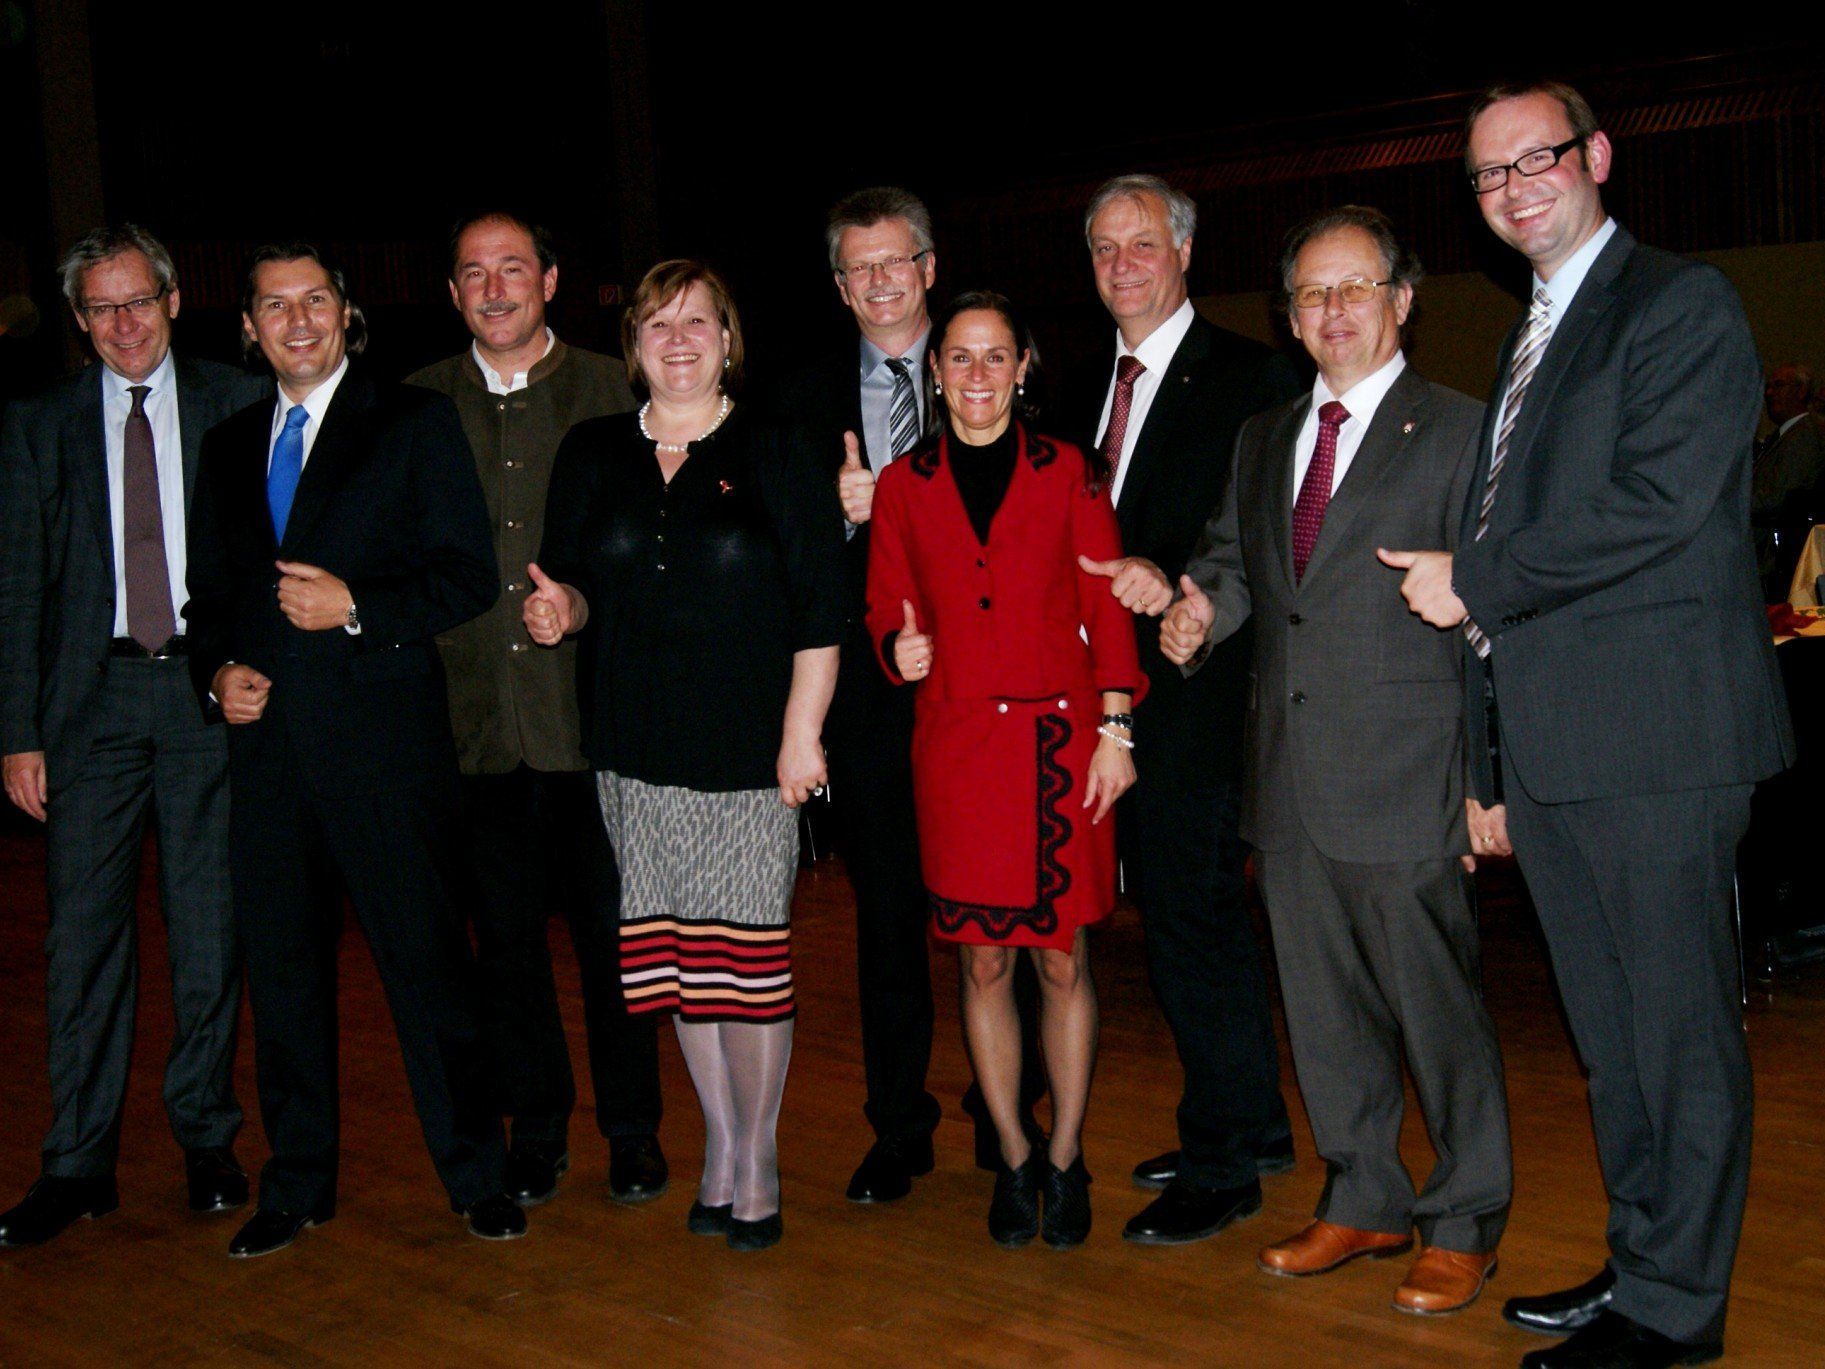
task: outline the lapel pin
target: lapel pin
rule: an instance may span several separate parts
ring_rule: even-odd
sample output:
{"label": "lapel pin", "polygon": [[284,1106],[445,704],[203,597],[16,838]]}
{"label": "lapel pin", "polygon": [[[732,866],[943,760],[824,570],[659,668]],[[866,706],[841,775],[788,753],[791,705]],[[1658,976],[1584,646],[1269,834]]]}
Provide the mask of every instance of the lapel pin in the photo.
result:
{"label": "lapel pin", "polygon": [[733,484],[725,478],[718,481],[720,493],[727,495],[733,491]]}
{"label": "lapel pin", "polygon": [[1402,430],[1403,435],[1412,433],[1416,425],[1413,420],[1409,420],[1404,423]]}

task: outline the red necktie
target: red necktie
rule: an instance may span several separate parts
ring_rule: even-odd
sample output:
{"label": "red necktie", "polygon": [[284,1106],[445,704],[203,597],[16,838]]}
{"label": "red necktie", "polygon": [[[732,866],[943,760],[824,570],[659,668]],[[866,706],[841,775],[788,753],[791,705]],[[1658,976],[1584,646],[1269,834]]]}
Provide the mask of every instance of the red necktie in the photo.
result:
{"label": "red necktie", "polygon": [[1136,379],[1145,369],[1143,363],[1133,356],[1122,356],[1117,363],[1115,387],[1108,424],[1099,446],[1111,480],[1119,467],[1127,425],[1133,401],[1133,389]]}
{"label": "red necktie", "polygon": [[1351,416],[1340,402],[1333,400],[1322,405],[1318,411],[1319,427],[1315,449],[1293,509],[1293,564],[1296,582],[1302,579],[1321,529],[1332,491],[1338,433],[1341,426]]}

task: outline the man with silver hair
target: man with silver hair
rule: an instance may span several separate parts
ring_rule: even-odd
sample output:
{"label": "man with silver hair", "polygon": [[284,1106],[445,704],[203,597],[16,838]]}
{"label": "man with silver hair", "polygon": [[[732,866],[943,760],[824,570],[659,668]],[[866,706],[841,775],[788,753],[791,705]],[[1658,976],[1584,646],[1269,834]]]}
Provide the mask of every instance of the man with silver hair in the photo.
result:
{"label": "man with silver hair", "polygon": [[1098,292],[1117,327],[1112,354],[1087,397],[1102,405],[1079,424],[1102,453],[1127,555],[1119,561],[1086,564],[1136,616],[1140,654],[1153,688],[1136,721],[1135,756],[1142,781],[1122,800],[1119,831],[1126,877],[1141,907],[1150,975],[1185,1071],[1177,1117],[1180,1148],[1136,1166],[1135,1183],[1165,1190],[1127,1225],[1125,1237],[1144,1244],[1177,1244],[1203,1239],[1261,1205],[1258,1174],[1283,1172],[1293,1164],[1288,1116],[1282,1099],[1262,951],[1244,903],[1247,848],[1238,835],[1244,718],[1249,703],[1251,647],[1247,628],[1217,649],[1205,668],[1189,679],[1161,656],[1157,624],[1208,517],[1223,501],[1236,434],[1249,417],[1302,391],[1291,364],[1269,348],[1203,321],[1189,302],[1186,279],[1196,222],[1196,204],[1158,177],[1128,174],[1103,184],[1086,210],[1085,230]]}
{"label": "man with silver hair", "polygon": [[101,362],[12,405],[0,427],[0,747],[8,799],[46,825],[49,908],[47,987],[52,1124],[43,1146],[41,1177],[20,1204],[0,1216],[0,1246],[39,1245],[81,1217],[101,1216],[117,1207],[115,1171],[134,1026],[136,901],[142,833],[151,820],[158,834],[160,899],[171,967],[176,1027],[163,1089],[170,1126],[185,1151],[190,1208],[216,1212],[244,1204],[249,1186],[231,1148],[242,1119],[231,1081],[240,969],[228,878],[226,746],[221,729],[209,727],[187,682],[184,578],[189,501],[203,432],[260,395],[260,383],[227,367],[176,355],[170,345],[181,298],[171,257],[150,232],[130,224],[91,232],[62,261],[63,293]]}

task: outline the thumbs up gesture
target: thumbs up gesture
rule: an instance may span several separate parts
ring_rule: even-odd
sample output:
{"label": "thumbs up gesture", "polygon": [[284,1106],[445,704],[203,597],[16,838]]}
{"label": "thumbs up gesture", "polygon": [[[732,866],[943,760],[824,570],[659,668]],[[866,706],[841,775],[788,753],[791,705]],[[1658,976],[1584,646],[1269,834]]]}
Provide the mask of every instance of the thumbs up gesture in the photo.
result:
{"label": "thumbs up gesture", "polygon": [[895,640],[894,649],[895,666],[903,679],[912,682],[924,679],[929,675],[935,642],[932,636],[918,631],[915,611],[910,601],[903,600],[904,625]]}
{"label": "thumbs up gesture", "polygon": [[529,635],[536,644],[554,647],[567,635],[580,629],[584,622],[586,611],[581,595],[570,587],[552,580],[534,563],[528,565],[528,574],[535,588],[523,603],[522,618]]}
{"label": "thumbs up gesture", "polygon": [[859,525],[870,521],[875,481],[873,473],[861,459],[859,443],[855,433],[846,431],[844,435],[845,459],[838,478],[838,492],[845,519],[852,525]]}
{"label": "thumbs up gesture", "polygon": [[1079,567],[1084,573],[1111,579],[1110,591],[1127,610],[1156,617],[1165,612],[1172,600],[1172,587],[1164,573],[1148,559],[1136,556],[1100,561],[1081,555],[1077,558]]}
{"label": "thumbs up gesture", "polygon": [[1175,603],[1162,621],[1160,639],[1161,653],[1171,662],[1182,665],[1189,661],[1205,643],[1214,620],[1214,611],[1208,598],[1190,577],[1181,575],[1179,582],[1184,596]]}

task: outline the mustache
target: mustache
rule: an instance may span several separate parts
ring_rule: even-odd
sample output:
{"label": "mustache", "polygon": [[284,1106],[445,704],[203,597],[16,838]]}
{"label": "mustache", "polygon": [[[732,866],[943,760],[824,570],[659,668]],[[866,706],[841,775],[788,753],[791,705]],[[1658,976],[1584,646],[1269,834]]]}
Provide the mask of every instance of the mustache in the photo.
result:
{"label": "mustache", "polygon": [[503,300],[487,302],[480,306],[478,311],[483,317],[492,318],[505,316],[518,310],[521,306],[516,302]]}

